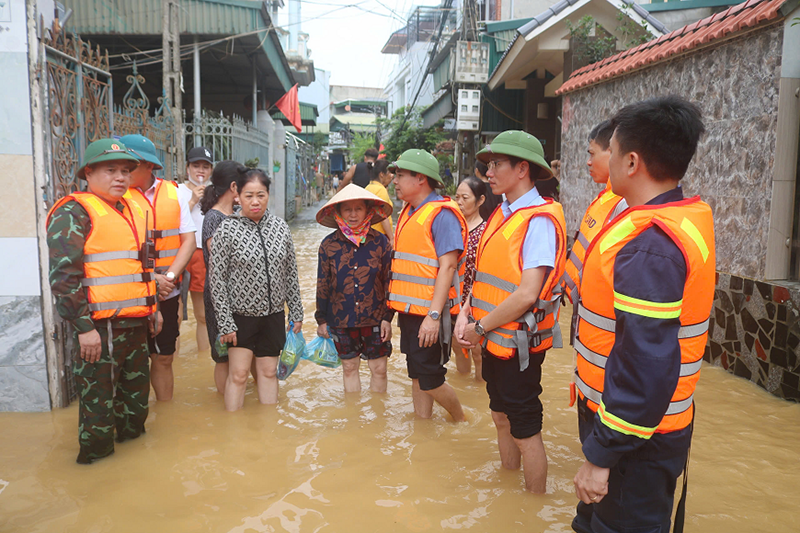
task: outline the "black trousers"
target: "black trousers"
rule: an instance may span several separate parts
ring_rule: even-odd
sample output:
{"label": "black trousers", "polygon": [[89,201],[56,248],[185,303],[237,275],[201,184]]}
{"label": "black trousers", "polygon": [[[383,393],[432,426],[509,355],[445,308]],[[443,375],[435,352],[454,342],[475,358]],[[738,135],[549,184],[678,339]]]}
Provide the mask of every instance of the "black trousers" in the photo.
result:
{"label": "black trousers", "polygon": [[[652,453],[652,447],[645,445],[637,451],[624,455],[610,471],[608,493],[600,502],[590,505],[580,502],[577,507],[577,513],[572,523],[572,530],[582,533],[666,533],[670,531],[671,518],[677,479],[684,469],[688,452],[688,446],[681,446],[676,449],[666,450],[661,445],[658,453]],[[585,402],[579,402],[579,430],[582,443],[592,431],[595,422],[600,423],[595,414],[585,406]]]}

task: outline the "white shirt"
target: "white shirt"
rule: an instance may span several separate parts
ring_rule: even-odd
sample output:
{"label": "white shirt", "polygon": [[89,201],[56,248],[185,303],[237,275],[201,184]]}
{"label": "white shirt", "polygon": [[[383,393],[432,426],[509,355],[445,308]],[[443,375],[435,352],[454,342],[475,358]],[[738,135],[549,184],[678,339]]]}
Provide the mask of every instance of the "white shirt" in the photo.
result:
{"label": "white shirt", "polygon": [[[523,263],[523,271],[542,266],[553,268],[555,264],[556,248],[556,232],[554,224],[549,218],[543,216],[532,219],[528,227],[522,251]],[[545,201],[534,187],[511,204],[505,199],[501,204],[502,213],[506,219],[519,209],[526,207],[542,205]]]}
{"label": "white shirt", "polygon": [[[195,233],[197,248],[202,249],[202,240],[201,229],[203,225],[204,216],[201,211],[201,203],[199,200],[191,209],[191,217],[196,228]],[[187,207],[191,200],[192,192],[186,184],[179,184],[178,188],[179,192],[179,200],[182,194],[186,196],[186,201]]]}
{"label": "white shirt", "polygon": [[[183,234],[192,232],[196,232],[196,227],[191,215],[188,205],[188,201],[191,197],[191,191],[187,190],[189,194],[188,199],[185,192],[181,192],[180,186],[178,189],[178,197],[180,209],[180,223],[179,232]],[[156,178],[150,188],[144,192],[146,199],[153,204],[156,187],[160,178]],[[172,298],[180,294],[180,288],[176,284],[176,288],[168,295],[167,299]]]}

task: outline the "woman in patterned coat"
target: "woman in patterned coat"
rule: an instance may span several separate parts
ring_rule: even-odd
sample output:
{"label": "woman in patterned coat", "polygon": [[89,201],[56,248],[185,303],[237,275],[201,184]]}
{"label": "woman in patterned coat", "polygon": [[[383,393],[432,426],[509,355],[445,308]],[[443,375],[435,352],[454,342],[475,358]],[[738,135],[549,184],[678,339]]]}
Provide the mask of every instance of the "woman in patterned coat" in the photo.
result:
{"label": "woman in patterned coat", "polygon": [[295,252],[288,224],[267,210],[270,180],[262,170],[242,168],[237,179],[237,197],[242,210],[223,220],[212,239],[209,283],[221,341],[228,345],[229,370],[224,392],[225,406],[228,411],[236,411],[243,406],[246,382],[253,356],[256,362],[258,399],[263,404],[276,404],[278,399],[277,363],[285,342],[285,325],[284,304],[289,308],[289,320],[294,322],[294,331],[298,332],[302,329],[303,314]]}
{"label": "woman in patterned coat", "polygon": [[390,216],[392,212],[391,204],[355,184],[349,184],[333,197],[316,215],[316,220],[322,225],[337,229],[322,241],[319,251],[316,320],[318,324],[317,335],[326,338],[332,337],[343,364],[344,392],[359,392],[361,388],[359,373],[360,359],[367,360],[371,373],[370,389],[374,392],[385,392],[387,387],[387,360],[392,351],[391,338],[391,321],[394,313],[387,306],[391,249],[387,237],[370,227]]}

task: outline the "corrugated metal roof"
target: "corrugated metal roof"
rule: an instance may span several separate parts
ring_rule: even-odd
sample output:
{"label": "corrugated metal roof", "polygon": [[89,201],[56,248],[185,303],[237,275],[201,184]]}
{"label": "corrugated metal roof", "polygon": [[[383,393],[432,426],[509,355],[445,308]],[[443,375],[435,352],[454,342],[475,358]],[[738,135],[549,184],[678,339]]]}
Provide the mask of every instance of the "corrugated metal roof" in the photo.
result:
{"label": "corrugated metal roof", "polygon": [[[105,34],[158,35],[162,34],[162,0],[70,0],[67,5],[74,11],[68,25],[69,30],[81,34]],[[182,0],[181,8],[181,33],[215,35],[230,35],[265,27],[260,13],[263,2],[254,0]]]}
{"label": "corrugated metal roof", "polygon": [[797,5],[797,0],[749,0],[667,34],[659,38],[575,71],[571,76],[555,93],[559,95],[620,76],[626,73],[658,63],[701,46],[743,30],[776,20],[784,15],[781,9],[785,4]]}
{"label": "corrugated metal roof", "polygon": [[[300,102],[299,104],[300,108],[301,120],[302,125],[316,125],[316,120],[319,115],[317,105],[308,103]],[[282,112],[278,111],[271,115],[274,120],[282,120],[286,125],[289,121]]]}

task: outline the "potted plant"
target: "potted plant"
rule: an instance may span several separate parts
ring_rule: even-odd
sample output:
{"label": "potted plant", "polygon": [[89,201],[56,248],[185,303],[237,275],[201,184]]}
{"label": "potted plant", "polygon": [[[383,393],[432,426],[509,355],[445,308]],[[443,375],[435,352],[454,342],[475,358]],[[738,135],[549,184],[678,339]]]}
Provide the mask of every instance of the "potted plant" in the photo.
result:
{"label": "potted plant", "polygon": [[273,161],[273,171],[274,173],[278,173],[280,171],[281,167],[281,162],[277,159]]}

